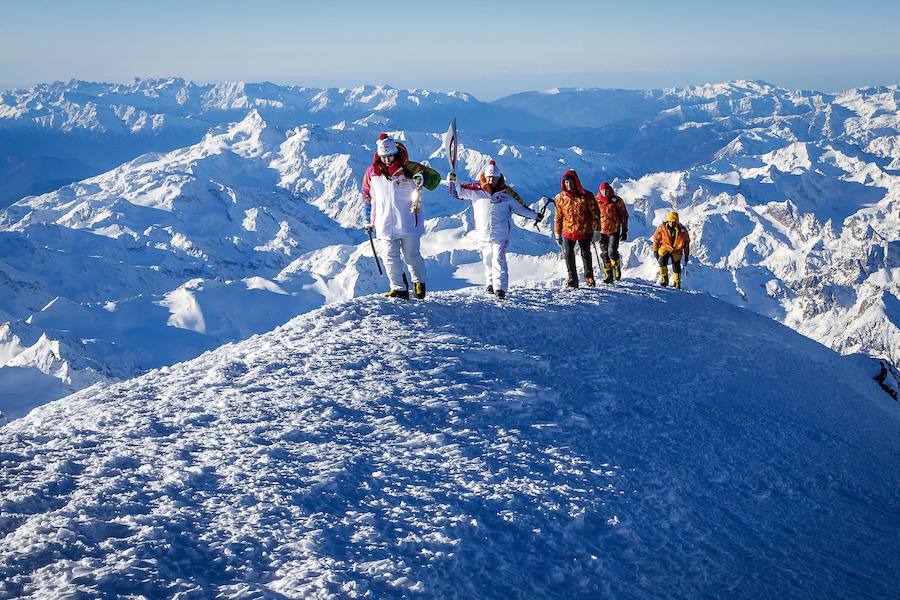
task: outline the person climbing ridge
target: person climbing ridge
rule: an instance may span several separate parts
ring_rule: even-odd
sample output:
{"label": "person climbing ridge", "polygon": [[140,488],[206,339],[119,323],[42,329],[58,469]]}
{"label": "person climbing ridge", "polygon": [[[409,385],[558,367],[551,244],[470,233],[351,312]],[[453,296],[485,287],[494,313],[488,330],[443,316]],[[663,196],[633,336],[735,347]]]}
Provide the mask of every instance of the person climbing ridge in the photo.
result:
{"label": "person climbing ridge", "polygon": [[679,214],[672,210],[664,222],[657,227],[653,237],[653,251],[658,263],[660,271],[660,284],[665,287],[669,282],[667,263],[672,262],[673,272],[673,287],[681,289],[682,264],[686,266],[689,260],[690,252],[690,238],[687,230],[679,221]]}
{"label": "person climbing ridge", "polygon": [[603,282],[608,284],[621,279],[621,258],[618,250],[619,242],[627,240],[628,224],[628,212],[623,199],[615,194],[614,190],[610,184],[604,181],[600,186],[596,199],[600,216],[598,233],[594,235],[599,242],[603,264],[604,274]]}
{"label": "person climbing ridge", "polygon": [[391,288],[386,296],[395,298],[410,299],[403,262],[408,266],[412,277],[415,297],[422,300],[426,293],[426,274],[425,263],[420,251],[420,240],[424,232],[424,218],[421,202],[422,188],[433,190],[440,185],[441,177],[436,171],[424,165],[410,161],[405,146],[382,133],[377,141],[372,164],[367,168],[362,184],[364,226],[367,235],[374,229],[384,248],[385,264]]}
{"label": "person climbing ridge", "polygon": [[591,255],[591,244],[593,233],[598,226],[599,214],[596,200],[592,194],[584,189],[576,172],[570,169],[565,172],[561,180],[561,190],[554,200],[556,206],[554,228],[557,242],[562,248],[565,259],[567,271],[566,287],[577,288],[579,283],[575,260],[575,245],[579,247],[584,269],[586,285],[593,287],[595,283]]}
{"label": "person climbing ridge", "polygon": [[505,178],[494,160],[491,160],[477,182],[454,184],[456,177],[452,173],[447,176],[451,194],[461,200],[471,201],[473,205],[476,235],[479,241],[483,265],[485,270],[486,290],[501,299],[505,297],[509,279],[506,255],[512,231],[512,213],[533,219],[539,224],[541,216],[533,210],[527,208],[512,188],[507,186]]}

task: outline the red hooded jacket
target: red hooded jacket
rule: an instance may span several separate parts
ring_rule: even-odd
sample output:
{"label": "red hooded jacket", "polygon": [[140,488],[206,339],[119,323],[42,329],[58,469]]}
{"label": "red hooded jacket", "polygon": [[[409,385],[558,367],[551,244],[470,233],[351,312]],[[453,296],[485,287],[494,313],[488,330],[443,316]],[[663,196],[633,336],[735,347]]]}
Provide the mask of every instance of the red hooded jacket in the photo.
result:
{"label": "red hooded jacket", "polygon": [[[620,197],[616,195],[611,185],[605,181],[600,185],[596,199],[597,204],[600,216],[599,225],[599,231],[603,234],[607,235],[620,234],[628,229],[628,213],[624,201]],[[603,195],[604,190],[610,191],[607,197]]]}
{"label": "red hooded jacket", "polygon": [[[584,189],[577,174],[574,170],[568,170],[563,176],[561,183],[561,191],[555,198],[556,211],[554,222],[554,229],[557,237],[562,236],[572,240],[580,240],[590,238],[599,223],[599,212],[596,201],[593,195]],[[569,176],[573,179],[574,189],[570,191],[565,190],[565,181]]]}

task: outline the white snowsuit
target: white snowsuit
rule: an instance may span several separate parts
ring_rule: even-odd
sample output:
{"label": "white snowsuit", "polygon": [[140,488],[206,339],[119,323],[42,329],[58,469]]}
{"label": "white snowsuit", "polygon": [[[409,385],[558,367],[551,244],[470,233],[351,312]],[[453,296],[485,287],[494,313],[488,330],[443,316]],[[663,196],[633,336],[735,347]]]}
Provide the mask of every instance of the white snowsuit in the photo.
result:
{"label": "white snowsuit", "polygon": [[424,217],[421,206],[416,214],[412,210],[416,194],[421,194],[423,190],[416,190],[415,183],[400,170],[393,177],[379,176],[372,177],[369,182],[372,208],[372,222],[376,231],[376,236],[381,242],[385,259],[385,264],[392,289],[404,289],[403,277],[403,261],[408,265],[413,281],[425,283],[426,279],[425,263],[420,250],[420,238],[424,233]]}
{"label": "white snowsuit", "polygon": [[512,213],[534,219],[538,217],[536,212],[521,205],[505,188],[491,194],[478,183],[468,183],[455,186],[458,199],[471,201],[473,205],[476,235],[479,241],[487,285],[492,285],[495,291],[508,289],[508,268],[506,254],[512,230]]}

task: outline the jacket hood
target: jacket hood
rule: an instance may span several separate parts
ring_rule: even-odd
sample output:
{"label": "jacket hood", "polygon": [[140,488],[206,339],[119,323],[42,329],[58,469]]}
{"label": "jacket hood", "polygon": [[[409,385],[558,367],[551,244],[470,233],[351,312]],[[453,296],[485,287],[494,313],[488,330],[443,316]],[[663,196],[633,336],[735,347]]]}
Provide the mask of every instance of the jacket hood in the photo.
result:
{"label": "jacket hood", "polygon": [[[608,182],[603,181],[600,186],[597,193],[597,198],[600,202],[607,203],[611,202],[614,196],[615,196],[615,192],[612,186]],[[603,192],[608,189],[610,193],[606,197]]]}
{"label": "jacket hood", "polygon": [[574,179],[575,187],[575,192],[579,195],[583,196],[586,192],[581,183],[578,174],[573,170],[569,168],[564,174],[561,180],[560,185],[561,192],[567,192],[564,181],[567,177],[571,177]]}

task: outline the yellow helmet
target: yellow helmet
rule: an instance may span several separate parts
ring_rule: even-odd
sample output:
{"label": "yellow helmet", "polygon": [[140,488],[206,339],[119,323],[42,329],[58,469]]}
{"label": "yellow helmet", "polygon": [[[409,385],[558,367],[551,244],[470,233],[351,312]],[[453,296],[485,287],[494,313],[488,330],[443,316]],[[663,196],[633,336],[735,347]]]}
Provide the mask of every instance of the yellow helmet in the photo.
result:
{"label": "yellow helmet", "polygon": [[673,211],[671,212],[670,212],[666,220],[668,222],[672,222],[679,223],[679,216],[677,212]]}

